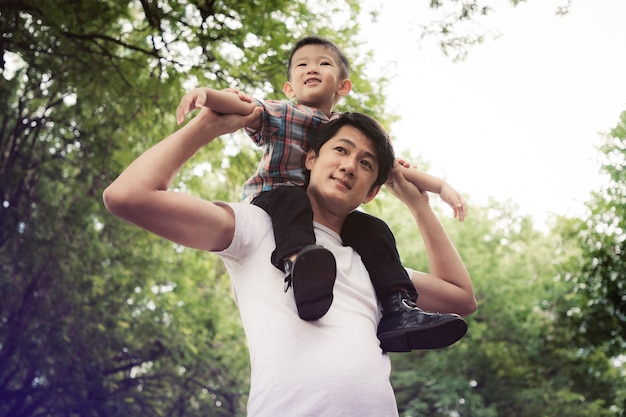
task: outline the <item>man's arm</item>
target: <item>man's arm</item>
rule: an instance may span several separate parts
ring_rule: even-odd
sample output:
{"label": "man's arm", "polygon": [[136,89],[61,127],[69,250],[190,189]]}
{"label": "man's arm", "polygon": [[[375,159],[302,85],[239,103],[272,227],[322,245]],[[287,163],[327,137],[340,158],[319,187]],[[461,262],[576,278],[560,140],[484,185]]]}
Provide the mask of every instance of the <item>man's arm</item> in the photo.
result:
{"label": "man's arm", "polygon": [[470,275],[445,230],[428,202],[428,195],[420,190],[411,182],[406,179],[414,173],[415,168],[397,164],[385,186],[409,208],[416,222],[422,236],[428,255],[430,273],[415,272],[411,278],[419,295],[417,302],[418,306],[425,310],[446,313],[451,312],[463,315],[468,315],[474,312],[477,306]]}
{"label": "man's arm", "polygon": [[104,190],[103,199],[106,207],[111,213],[120,218],[174,242],[197,249],[215,251],[227,248],[232,241],[234,230],[234,215],[228,207],[216,204],[185,194],[168,190],[170,184],[181,168],[198,150],[220,135],[235,131],[244,126],[262,109],[256,110],[248,116],[230,115],[219,115],[207,108],[202,108],[199,114],[185,126],[149,149],[128,166],[113,183]]}

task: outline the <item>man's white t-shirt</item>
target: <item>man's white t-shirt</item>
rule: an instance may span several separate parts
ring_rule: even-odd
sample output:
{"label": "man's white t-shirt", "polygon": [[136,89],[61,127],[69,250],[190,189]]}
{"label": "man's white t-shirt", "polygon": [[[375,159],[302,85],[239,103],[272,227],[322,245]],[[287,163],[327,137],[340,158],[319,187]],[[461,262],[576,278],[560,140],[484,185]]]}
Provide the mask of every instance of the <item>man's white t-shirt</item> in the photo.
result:
{"label": "man's white t-shirt", "polygon": [[236,203],[229,206],[234,210],[236,222],[234,239],[230,247],[218,254],[226,264],[248,342],[251,362],[251,382],[248,410],[248,417],[323,417],[342,416],[377,417],[398,416],[394,393],[389,380],[391,367],[389,358],[380,348],[376,333],[380,311],[373,287],[359,255],[350,247],[344,247],[338,234],[318,224],[314,224],[317,242],[333,252],[337,263],[337,277],[334,289],[334,300],[327,314],[317,321],[309,322],[299,319],[292,291],[284,292],[284,275],[271,264],[270,257],[275,245],[271,220],[263,210],[251,204]]}

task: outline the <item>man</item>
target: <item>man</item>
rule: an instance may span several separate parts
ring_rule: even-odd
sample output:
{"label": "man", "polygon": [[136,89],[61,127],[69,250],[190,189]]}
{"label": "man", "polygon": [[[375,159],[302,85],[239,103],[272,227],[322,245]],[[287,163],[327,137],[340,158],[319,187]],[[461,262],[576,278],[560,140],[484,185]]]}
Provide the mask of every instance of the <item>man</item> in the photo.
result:
{"label": "man", "polygon": [[237,130],[258,116],[219,115],[204,107],[191,122],[141,155],[104,192],[104,203],[112,213],[147,230],[185,246],[215,252],[223,259],[229,272],[249,347],[252,369],[248,416],[398,416],[397,407],[389,380],[390,360],[380,348],[376,333],[380,310],[369,276],[360,258],[352,248],[343,246],[339,235],[343,221],[350,212],[375,197],[381,187],[375,181],[393,166],[388,185],[391,192],[408,206],[420,230],[429,256],[431,274],[410,271],[416,289],[426,297],[420,307],[426,310],[465,315],[472,313],[476,306],[470,277],[455,249],[428,203],[428,197],[407,180],[414,169],[404,164],[393,165],[393,153],[386,134],[374,120],[364,115],[349,113],[325,125],[306,157],[305,165],[310,174],[307,191],[313,210],[317,242],[333,252],[337,260],[337,273],[332,308],[318,321],[300,321],[294,301],[279,291],[283,284],[283,275],[267,261],[275,245],[270,218],[261,208],[245,203],[230,204],[205,201],[186,194],[167,191],[170,183],[181,167],[194,153],[220,135]]}

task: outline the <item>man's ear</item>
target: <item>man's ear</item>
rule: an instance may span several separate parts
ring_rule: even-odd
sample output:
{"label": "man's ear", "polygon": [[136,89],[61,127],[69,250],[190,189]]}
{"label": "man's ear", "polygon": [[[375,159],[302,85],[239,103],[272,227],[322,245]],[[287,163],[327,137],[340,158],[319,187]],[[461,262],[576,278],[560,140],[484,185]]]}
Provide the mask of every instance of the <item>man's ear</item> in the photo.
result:
{"label": "man's ear", "polygon": [[305,157],[305,168],[309,170],[311,170],[313,163],[316,157],[315,151],[313,150],[309,150]]}
{"label": "man's ear", "polygon": [[347,96],[351,90],[352,86],[352,83],[350,79],[344,79],[339,88],[337,92],[338,96]]}
{"label": "man's ear", "polygon": [[295,98],[295,93],[290,82],[288,81],[284,83],[283,87],[283,91],[287,98],[291,100],[291,99]]}
{"label": "man's ear", "polygon": [[378,185],[373,187],[372,188],[368,194],[363,201],[362,204],[366,204],[373,200],[379,192],[382,186]]}

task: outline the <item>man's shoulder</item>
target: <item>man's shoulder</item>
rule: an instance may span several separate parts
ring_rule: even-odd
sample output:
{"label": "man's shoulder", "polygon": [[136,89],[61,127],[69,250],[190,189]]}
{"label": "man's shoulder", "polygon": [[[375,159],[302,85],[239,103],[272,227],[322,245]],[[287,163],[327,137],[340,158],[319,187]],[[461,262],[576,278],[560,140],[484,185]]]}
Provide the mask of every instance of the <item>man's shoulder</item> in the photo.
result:
{"label": "man's shoulder", "polygon": [[252,204],[243,202],[236,203],[223,203],[230,207],[233,211],[235,222],[235,229],[231,245],[226,249],[218,254],[222,255],[239,257],[244,256],[260,244],[265,239],[269,236],[273,237],[272,224],[269,215],[262,209]]}
{"label": "man's shoulder", "polygon": [[224,203],[227,205],[234,211],[236,223],[237,222],[245,223],[247,221],[270,221],[271,226],[271,222],[269,216],[264,210],[257,206],[253,204],[246,202],[234,202],[230,203]]}

